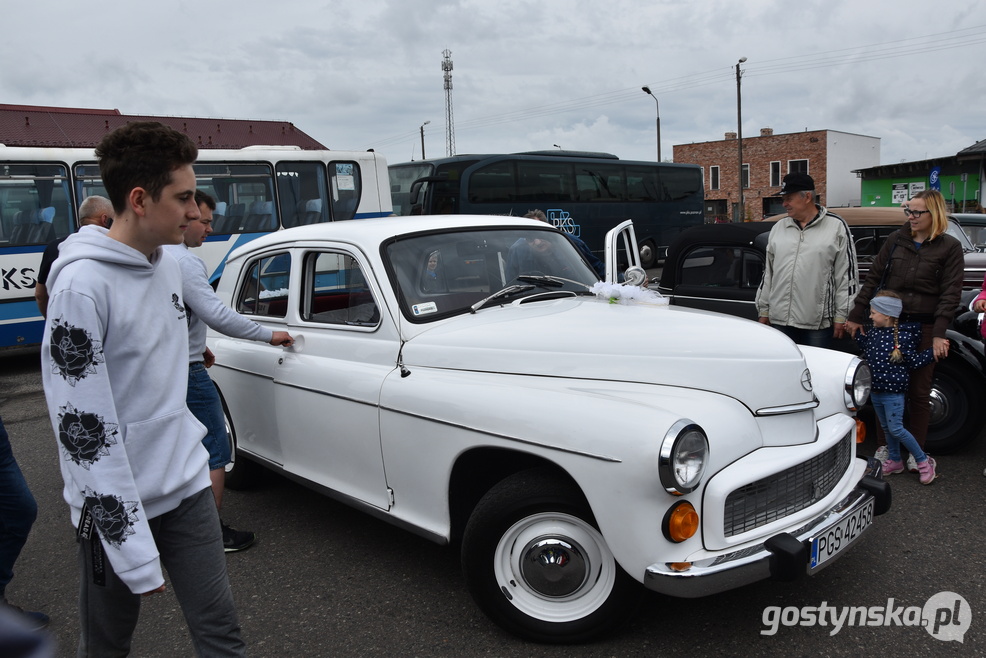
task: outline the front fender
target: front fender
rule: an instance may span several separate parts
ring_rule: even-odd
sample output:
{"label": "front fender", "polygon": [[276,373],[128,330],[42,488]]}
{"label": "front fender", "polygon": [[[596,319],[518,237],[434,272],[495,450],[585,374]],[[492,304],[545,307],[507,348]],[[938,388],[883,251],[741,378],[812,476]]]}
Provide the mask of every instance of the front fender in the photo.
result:
{"label": "front fender", "polygon": [[948,359],[959,358],[970,366],[986,380],[986,347],[980,339],[970,337],[952,329],[946,331],[946,336],[950,342]]}

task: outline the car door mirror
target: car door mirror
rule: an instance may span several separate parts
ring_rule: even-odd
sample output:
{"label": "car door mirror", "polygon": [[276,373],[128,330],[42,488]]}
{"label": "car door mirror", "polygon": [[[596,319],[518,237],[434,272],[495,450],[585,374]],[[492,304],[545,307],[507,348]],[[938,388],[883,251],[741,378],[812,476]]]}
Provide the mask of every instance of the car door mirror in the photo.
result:
{"label": "car door mirror", "polygon": [[644,285],[647,279],[646,271],[640,267],[629,267],[624,274],[624,281],[627,285],[638,286]]}

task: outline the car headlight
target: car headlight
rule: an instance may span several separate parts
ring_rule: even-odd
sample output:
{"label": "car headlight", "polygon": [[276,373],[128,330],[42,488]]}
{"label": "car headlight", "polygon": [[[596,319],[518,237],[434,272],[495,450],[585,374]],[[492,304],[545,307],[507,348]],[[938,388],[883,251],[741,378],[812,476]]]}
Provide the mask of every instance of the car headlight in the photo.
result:
{"label": "car headlight", "polygon": [[864,361],[858,358],[854,358],[846,371],[844,396],[847,408],[851,411],[855,411],[865,404],[870,395],[872,378],[869,365]]}
{"label": "car headlight", "polygon": [[675,423],[666,434],[661,446],[659,461],[659,474],[661,482],[666,491],[674,495],[680,495],[689,493],[698,487],[704,474],[708,460],[709,449],[708,440],[703,430],[695,423],[685,418]]}

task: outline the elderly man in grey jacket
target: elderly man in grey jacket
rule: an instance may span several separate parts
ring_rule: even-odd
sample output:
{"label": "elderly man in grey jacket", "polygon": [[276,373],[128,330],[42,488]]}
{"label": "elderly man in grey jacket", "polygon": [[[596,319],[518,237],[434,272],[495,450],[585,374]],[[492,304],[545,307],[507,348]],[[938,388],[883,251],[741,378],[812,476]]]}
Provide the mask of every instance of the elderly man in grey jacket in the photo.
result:
{"label": "elderly man in grey jacket", "polygon": [[831,347],[832,340],[844,337],[845,323],[858,288],[856,255],[852,236],[845,221],[816,202],[814,180],[806,174],[793,173],[785,176],[779,194],[789,215],[779,220],[770,231],[767,248],[765,270],[756,298],[759,321],[781,330],[796,343],[819,347]]}

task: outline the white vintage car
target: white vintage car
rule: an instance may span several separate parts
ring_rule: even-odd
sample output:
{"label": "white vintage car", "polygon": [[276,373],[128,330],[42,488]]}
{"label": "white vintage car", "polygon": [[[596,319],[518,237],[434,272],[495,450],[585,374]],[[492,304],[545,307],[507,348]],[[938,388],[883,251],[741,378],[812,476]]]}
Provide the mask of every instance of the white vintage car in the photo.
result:
{"label": "white vintage car", "polygon": [[[274,232],[236,250],[227,262],[218,293],[231,307],[271,328],[289,331],[297,340],[291,349],[210,334],[217,363],[211,370],[225,407],[236,458],[226,478],[232,487],[249,485],[258,463],[441,544],[459,544],[467,584],[477,603],[497,624],[522,637],[545,642],[578,642],[613,628],[627,616],[643,586],[669,595],[694,598],[769,578],[790,580],[829,565],[890,506],[890,491],[875,462],[856,457],[856,410],[869,394],[869,369],[859,358],[838,352],[798,347],[779,332],[752,321],[663,305],[632,285],[602,285],[571,241],[542,222],[508,217],[436,216],[337,222]],[[608,271],[613,279],[616,248],[635,255],[631,226],[610,237]]]}

